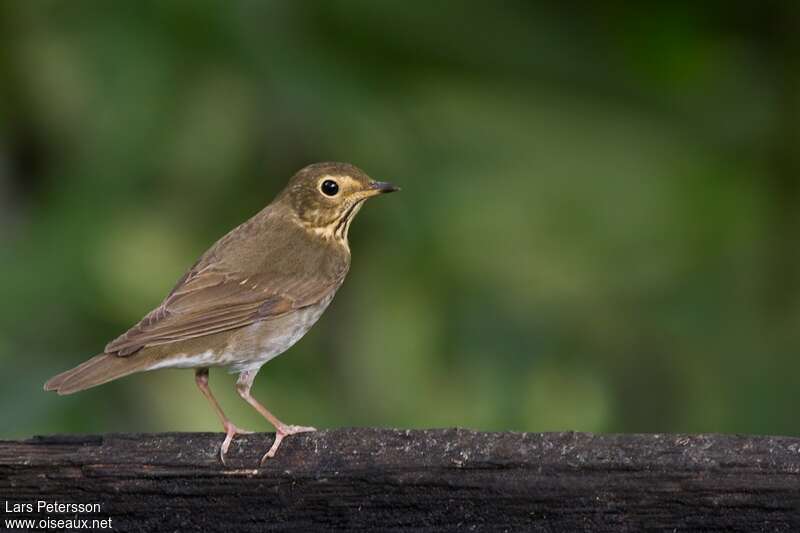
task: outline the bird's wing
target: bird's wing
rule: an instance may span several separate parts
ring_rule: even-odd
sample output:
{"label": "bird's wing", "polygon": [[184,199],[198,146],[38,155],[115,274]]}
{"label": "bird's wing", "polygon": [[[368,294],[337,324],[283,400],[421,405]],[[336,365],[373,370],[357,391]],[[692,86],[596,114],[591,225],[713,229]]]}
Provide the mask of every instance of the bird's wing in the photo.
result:
{"label": "bird's wing", "polygon": [[273,276],[257,275],[247,277],[206,268],[198,270],[193,269],[180,281],[163,303],[127,332],[106,346],[105,352],[125,356],[132,354],[147,346],[160,345],[208,335],[247,326],[257,321],[273,318],[320,301],[338,288],[342,279],[319,280],[312,277],[287,279],[277,279]]}

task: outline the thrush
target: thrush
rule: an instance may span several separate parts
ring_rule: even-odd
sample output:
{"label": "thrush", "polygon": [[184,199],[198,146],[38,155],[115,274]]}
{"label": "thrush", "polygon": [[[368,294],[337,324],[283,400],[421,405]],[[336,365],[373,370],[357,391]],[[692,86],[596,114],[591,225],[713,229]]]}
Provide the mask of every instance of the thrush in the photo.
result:
{"label": "thrush", "polygon": [[222,463],[236,434],[252,433],[234,425],[220,407],[209,386],[209,367],[224,367],[237,374],[236,389],[239,395],[275,427],[277,437],[261,461],[274,456],[285,437],[316,429],[283,423],[250,394],[253,382],[262,365],[294,346],[317,321],[331,302],[349,270],[351,257],[348,239],[350,224],[367,199],[399,189],[390,183],[375,181],[352,164],[328,162],[309,165],[295,174],[286,186],[266,208],[216,242],[183,276],[161,304],[125,333],[108,344],[102,353],[48,380],[43,388],[63,395],[78,392],[134,373],[166,368],[195,368],[195,382],[220,419],[226,436],[218,451]]}

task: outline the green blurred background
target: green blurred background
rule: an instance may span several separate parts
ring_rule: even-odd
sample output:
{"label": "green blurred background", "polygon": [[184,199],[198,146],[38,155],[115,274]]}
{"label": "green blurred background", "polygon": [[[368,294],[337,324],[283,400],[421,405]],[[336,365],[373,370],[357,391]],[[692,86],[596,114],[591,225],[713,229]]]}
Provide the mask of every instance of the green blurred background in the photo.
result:
{"label": "green blurred background", "polygon": [[[351,229],[352,272],[325,317],[294,349],[263,367],[253,392],[285,422],[319,426],[465,426],[490,430],[545,430],[800,433],[796,409],[800,370],[800,211],[800,29],[797,2],[605,2],[580,9],[524,1],[7,1],[0,7],[0,437],[65,432],[220,430],[217,420],[186,369],[138,375],[66,398],[42,392],[43,381],[93,355],[158,303],[177,279],[213,241],[266,205],[298,168],[317,160],[349,160],[373,176],[403,185],[404,192],[369,203]],[[211,385],[236,424],[254,429],[272,429],[234,394],[233,377],[216,369]]]}

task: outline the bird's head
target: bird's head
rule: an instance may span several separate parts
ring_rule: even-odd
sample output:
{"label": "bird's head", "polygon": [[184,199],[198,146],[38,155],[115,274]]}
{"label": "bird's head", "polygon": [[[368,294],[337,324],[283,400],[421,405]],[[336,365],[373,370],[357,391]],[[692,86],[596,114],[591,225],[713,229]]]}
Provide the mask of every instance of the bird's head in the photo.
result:
{"label": "bird's head", "polygon": [[349,163],[325,162],[308,165],[295,174],[278,198],[280,202],[287,204],[303,225],[310,230],[322,236],[346,241],[350,223],[367,199],[382,194],[400,190],[390,183],[374,181],[362,170]]}

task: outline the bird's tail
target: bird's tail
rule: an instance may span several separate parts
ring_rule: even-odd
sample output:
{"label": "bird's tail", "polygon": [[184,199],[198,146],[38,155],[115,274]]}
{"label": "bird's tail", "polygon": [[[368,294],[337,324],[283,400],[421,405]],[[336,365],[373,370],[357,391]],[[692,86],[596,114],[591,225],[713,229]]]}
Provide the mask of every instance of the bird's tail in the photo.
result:
{"label": "bird's tail", "polygon": [[71,369],[57,375],[46,382],[43,390],[50,391],[55,391],[60,395],[67,395],[99,385],[130,374],[145,370],[150,362],[147,358],[131,357],[122,357],[111,354],[100,354]]}

